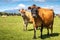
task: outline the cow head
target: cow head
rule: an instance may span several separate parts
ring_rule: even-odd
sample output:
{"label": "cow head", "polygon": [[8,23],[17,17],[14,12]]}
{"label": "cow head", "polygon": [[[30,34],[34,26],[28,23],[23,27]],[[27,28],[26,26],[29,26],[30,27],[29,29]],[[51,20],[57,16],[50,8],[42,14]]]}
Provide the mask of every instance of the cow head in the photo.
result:
{"label": "cow head", "polygon": [[25,11],[26,10],[23,9],[19,10],[19,11],[22,17],[25,17]]}
{"label": "cow head", "polygon": [[37,16],[38,10],[39,9],[41,8],[39,6],[38,8],[35,4],[32,6],[27,8],[30,10],[31,10],[32,16],[35,17]]}

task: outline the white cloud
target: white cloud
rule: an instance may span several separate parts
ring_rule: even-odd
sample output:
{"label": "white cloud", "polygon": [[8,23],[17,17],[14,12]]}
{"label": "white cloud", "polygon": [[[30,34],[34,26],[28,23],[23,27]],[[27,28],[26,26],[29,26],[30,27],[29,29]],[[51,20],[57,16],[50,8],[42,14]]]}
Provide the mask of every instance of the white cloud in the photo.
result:
{"label": "white cloud", "polygon": [[14,9],[22,9],[22,8],[26,9],[26,5],[22,4],[18,4],[15,8],[14,6]]}
{"label": "white cloud", "polygon": [[23,4],[20,4],[16,7],[20,8],[24,8],[27,7]]}
{"label": "white cloud", "polygon": [[53,9],[54,7],[55,6],[51,6],[49,7]]}
{"label": "white cloud", "polygon": [[[14,7],[12,7],[4,9],[0,9],[0,11],[10,10],[19,9],[23,9],[21,8],[27,9],[28,6],[29,6],[31,5],[26,5],[21,3],[22,4],[19,4]],[[44,8],[53,9],[55,13],[59,13],[58,12],[60,13],[60,6],[58,5],[45,5],[40,7]]]}
{"label": "white cloud", "polygon": [[44,8],[53,9],[55,13],[60,13],[60,5],[47,5],[42,8]]}
{"label": "white cloud", "polygon": [[11,0],[14,1],[20,1],[18,0]]}
{"label": "white cloud", "polygon": [[55,7],[51,5],[50,7],[49,5],[45,8],[53,9]]}
{"label": "white cloud", "polygon": [[2,0],[5,2],[13,2],[24,1],[33,1],[31,0]]}
{"label": "white cloud", "polygon": [[54,9],[54,6],[52,5],[46,5],[41,7],[43,7],[43,8]]}
{"label": "white cloud", "polygon": [[0,12],[2,12],[6,10],[10,10],[6,8],[7,9],[0,9]]}
{"label": "white cloud", "polygon": [[32,1],[39,2],[45,2],[47,0],[34,0]]}
{"label": "white cloud", "polygon": [[27,8],[26,5],[22,4],[18,4],[16,7],[12,7],[0,10],[1,11],[9,10],[20,9],[24,8],[25,10]]}
{"label": "white cloud", "polygon": [[7,1],[16,2],[21,0],[9,0]]}
{"label": "white cloud", "polygon": [[4,2],[10,2],[8,3],[12,2],[16,2],[21,0],[1,0]]}
{"label": "white cloud", "polygon": [[0,9],[0,12],[4,11]]}

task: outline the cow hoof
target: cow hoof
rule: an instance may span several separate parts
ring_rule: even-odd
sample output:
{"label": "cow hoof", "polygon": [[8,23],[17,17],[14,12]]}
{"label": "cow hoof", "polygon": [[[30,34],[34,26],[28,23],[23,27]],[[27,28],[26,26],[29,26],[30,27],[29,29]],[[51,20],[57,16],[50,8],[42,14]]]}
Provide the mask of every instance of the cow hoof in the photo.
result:
{"label": "cow hoof", "polygon": [[50,34],[50,36],[53,36],[53,34]]}
{"label": "cow hoof", "polygon": [[33,37],[33,39],[38,39],[35,37]]}
{"label": "cow hoof", "polygon": [[41,39],[44,39],[42,36]]}
{"label": "cow hoof", "polygon": [[49,36],[49,32],[47,35]]}
{"label": "cow hoof", "polygon": [[43,39],[42,35],[41,38],[42,39]]}
{"label": "cow hoof", "polygon": [[43,39],[42,37],[41,39]]}

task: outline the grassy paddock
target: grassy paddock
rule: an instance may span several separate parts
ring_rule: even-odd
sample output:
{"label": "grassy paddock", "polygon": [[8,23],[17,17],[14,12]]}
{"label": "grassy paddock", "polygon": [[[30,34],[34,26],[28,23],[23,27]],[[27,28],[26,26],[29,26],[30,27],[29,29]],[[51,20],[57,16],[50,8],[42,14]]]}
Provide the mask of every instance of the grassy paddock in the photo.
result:
{"label": "grassy paddock", "polygon": [[[5,17],[5,18],[0,16],[0,40],[34,40],[33,37],[33,30],[30,29],[33,29],[33,25],[31,24],[28,25],[28,31],[23,31],[23,21],[21,17],[19,16],[9,16]],[[43,39],[45,40],[60,40],[60,18],[56,17],[54,21],[54,23],[53,34],[54,35],[50,36],[45,35],[47,34],[47,30],[45,28],[43,31]],[[39,39],[40,33],[40,32],[41,31],[37,30],[37,39],[35,40],[42,40],[40,37]]]}

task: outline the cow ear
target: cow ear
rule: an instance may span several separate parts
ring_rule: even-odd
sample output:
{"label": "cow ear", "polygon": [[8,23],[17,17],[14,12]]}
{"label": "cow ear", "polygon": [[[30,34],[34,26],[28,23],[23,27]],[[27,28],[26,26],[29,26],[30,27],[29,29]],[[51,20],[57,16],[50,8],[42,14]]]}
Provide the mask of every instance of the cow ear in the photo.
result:
{"label": "cow ear", "polygon": [[28,9],[31,9],[31,7],[28,7]]}
{"label": "cow ear", "polygon": [[40,7],[37,7],[37,9],[40,9]]}

